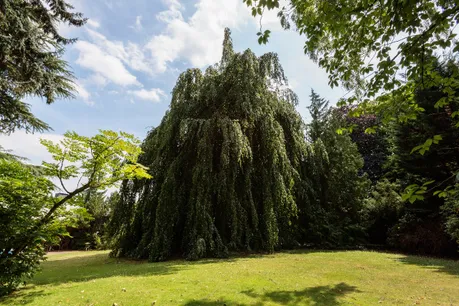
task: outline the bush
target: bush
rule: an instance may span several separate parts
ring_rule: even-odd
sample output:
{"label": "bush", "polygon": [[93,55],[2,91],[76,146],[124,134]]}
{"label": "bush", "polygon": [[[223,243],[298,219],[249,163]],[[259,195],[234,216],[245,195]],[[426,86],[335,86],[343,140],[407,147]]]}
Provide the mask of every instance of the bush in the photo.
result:
{"label": "bush", "polygon": [[4,254],[5,250],[0,250],[0,256],[2,257],[0,261],[0,282],[0,296],[6,295],[11,292],[27,279],[32,277],[34,273],[38,270],[39,264],[44,258],[45,253],[43,247],[38,243],[34,249],[30,249],[13,258],[7,256],[11,254]]}
{"label": "bush", "polygon": [[441,207],[442,215],[445,219],[445,230],[448,235],[459,245],[459,193],[459,186],[456,186],[453,194],[452,194],[446,199],[445,204]]}
{"label": "bush", "polygon": [[383,179],[371,188],[370,196],[364,201],[363,217],[368,236],[368,241],[372,244],[386,244],[388,236],[388,232],[398,221],[403,212],[404,204],[398,192],[400,190],[400,186],[396,183],[390,183],[387,179]]}
{"label": "bush", "polygon": [[399,222],[390,229],[389,232],[388,242],[390,246],[394,247],[401,251],[411,253],[427,255],[447,256],[454,255],[456,248],[454,241],[445,233],[444,220],[439,214],[431,214],[424,216],[417,212],[407,212],[400,218]]}

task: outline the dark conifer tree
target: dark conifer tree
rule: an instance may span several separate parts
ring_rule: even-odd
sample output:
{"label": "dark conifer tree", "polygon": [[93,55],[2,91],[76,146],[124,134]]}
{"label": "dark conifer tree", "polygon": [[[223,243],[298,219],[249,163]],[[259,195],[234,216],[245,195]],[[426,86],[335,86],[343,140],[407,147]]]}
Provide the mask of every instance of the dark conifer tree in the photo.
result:
{"label": "dark conifer tree", "polygon": [[338,134],[337,130],[345,124],[343,114],[336,109],[328,108],[328,102],[312,91],[311,98],[311,104],[308,108],[312,119],[307,130],[307,136],[312,142],[312,158],[306,162],[310,173],[306,173],[303,177],[311,182],[313,190],[304,206],[300,205],[302,213],[300,217],[305,241],[318,245],[330,247],[341,245],[353,245],[364,241],[364,235],[359,213],[362,207],[362,203],[367,191],[368,179],[361,172],[363,161],[357,147],[348,134]]}
{"label": "dark conifer tree", "polygon": [[308,134],[310,141],[314,142],[315,141],[322,136],[325,128],[325,124],[324,123],[329,113],[329,102],[323,98],[321,98],[318,94],[311,90],[311,96],[310,94],[311,103],[308,109],[311,116],[311,122],[308,126]]}
{"label": "dark conifer tree", "polygon": [[17,129],[24,129],[28,132],[48,130],[50,127],[31,113],[29,105],[22,100],[27,96],[35,96],[44,98],[48,104],[53,102],[58,98],[65,98],[72,97],[73,85],[73,76],[62,56],[65,45],[72,43],[75,39],[67,39],[61,36],[58,31],[58,23],[65,23],[72,26],[81,26],[86,22],[81,13],[72,12],[73,7],[64,0],[33,1],[29,0],[0,0],[0,133],[10,133]]}

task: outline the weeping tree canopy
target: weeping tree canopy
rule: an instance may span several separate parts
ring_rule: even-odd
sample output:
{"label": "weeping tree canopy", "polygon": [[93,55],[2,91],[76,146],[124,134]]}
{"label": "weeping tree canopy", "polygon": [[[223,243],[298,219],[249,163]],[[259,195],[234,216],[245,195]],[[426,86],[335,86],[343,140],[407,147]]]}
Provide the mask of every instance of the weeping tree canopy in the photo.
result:
{"label": "weeping tree canopy", "polygon": [[143,144],[144,153],[138,161],[149,167],[153,178],[141,181],[124,180],[120,192],[120,202],[116,205],[109,228],[115,241],[113,255],[148,259],[156,261],[179,255],[191,259],[226,256],[229,250],[258,250],[271,251],[295,242],[295,228],[298,212],[296,197],[304,193],[305,187],[298,170],[308,154],[301,117],[296,111],[297,97],[288,87],[288,83],[276,54],[270,53],[257,57],[250,49],[240,54],[233,51],[230,31],[226,28],[221,61],[202,73],[200,69],[190,69],[180,75],[173,91],[170,108],[159,126],[150,131]]}

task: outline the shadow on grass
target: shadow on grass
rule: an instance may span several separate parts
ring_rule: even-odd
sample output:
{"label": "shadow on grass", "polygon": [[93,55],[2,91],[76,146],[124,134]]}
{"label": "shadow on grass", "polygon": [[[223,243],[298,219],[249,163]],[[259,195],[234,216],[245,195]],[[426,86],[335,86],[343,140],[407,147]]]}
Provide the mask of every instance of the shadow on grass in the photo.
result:
{"label": "shadow on grass", "polygon": [[[207,299],[203,299],[201,300],[192,300],[187,302],[183,304],[180,305],[185,306],[228,306],[233,305],[244,306],[248,306],[248,304],[233,302],[223,299],[214,301]],[[257,306],[263,304],[252,304]]]}
{"label": "shadow on grass", "polygon": [[85,255],[61,259],[45,261],[42,265],[42,272],[37,274],[29,283],[36,285],[57,285],[70,282],[84,282],[96,279],[120,276],[137,276],[168,275],[184,270],[193,265],[198,265],[226,262],[232,262],[238,260],[233,258],[227,259],[205,259],[197,261],[174,260],[163,262],[149,262],[145,260],[132,260],[124,258],[110,258],[107,253],[103,254]]}
{"label": "shadow on grass", "polygon": [[24,305],[31,304],[33,303],[35,298],[50,295],[49,293],[44,293],[44,291],[43,290],[31,292],[25,292],[21,290],[14,292],[9,296],[1,298],[0,299],[0,304],[3,305]]}
{"label": "shadow on grass", "polygon": [[114,258],[110,258],[107,254],[95,254],[87,256],[80,256],[62,259],[45,261],[42,265],[42,272],[38,273],[29,283],[36,285],[57,285],[70,282],[83,282],[101,278],[105,278],[117,276],[136,276],[165,275],[174,273],[185,268],[180,266],[173,262],[151,263],[144,261],[138,261]]}
{"label": "shadow on grass", "polygon": [[65,283],[78,282],[85,282],[97,279],[121,276],[136,276],[141,277],[155,275],[166,275],[173,274],[186,269],[192,265],[197,265],[237,261],[233,258],[227,259],[205,259],[193,262],[182,260],[176,260],[164,262],[149,262],[145,260],[132,260],[120,258],[110,258],[107,253],[89,255],[83,254],[80,256],[58,259],[49,258],[41,265],[42,271],[35,275],[33,279],[28,281],[29,285],[14,292],[8,296],[0,299],[0,304],[10,305],[29,304],[37,297],[44,295],[43,291],[33,291],[33,286],[46,285],[57,285]]}
{"label": "shadow on grass", "polygon": [[359,292],[355,286],[351,286],[345,283],[340,283],[333,286],[328,285],[326,286],[319,286],[304,288],[306,289],[300,291],[296,290],[292,291],[274,291],[265,293],[261,295],[255,293],[251,290],[241,292],[251,297],[259,299],[261,302],[265,302],[269,301],[278,303],[284,305],[302,305],[341,305],[339,299],[349,293],[354,292]]}
{"label": "shadow on grass", "polygon": [[355,286],[351,286],[345,283],[340,283],[333,286],[329,285],[325,286],[308,287],[303,290],[285,291],[273,291],[262,294],[255,293],[253,290],[242,291],[241,293],[245,294],[255,300],[253,303],[247,304],[242,304],[235,301],[229,301],[224,299],[213,301],[207,299],[199,300],[194,300],[186,302],[183,306],[196,306],[200,305],[207,306],[237,305],[250,306],[261,306],[268,302],[272,302],[284,305],[309,305],[334,306],[343,304],[340,300],[342,298],[347,294],[354,292],[360,292]]}
{"label": "shadow on grass", "polygon": [[404,257],[400,258],[395,258],[394,260],[402,263],[410,265],[414,265],[437,272],[449,274],[454,276],[459,277],[459,260],[444,259],[428,257],[418,256],[405,255]]}

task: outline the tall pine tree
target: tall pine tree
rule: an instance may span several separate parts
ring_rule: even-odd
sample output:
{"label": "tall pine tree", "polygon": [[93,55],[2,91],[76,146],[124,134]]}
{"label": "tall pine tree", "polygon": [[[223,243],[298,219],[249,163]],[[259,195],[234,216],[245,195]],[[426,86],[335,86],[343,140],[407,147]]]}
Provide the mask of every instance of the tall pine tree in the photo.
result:
{"label": "tall pine tree", "polygon": [[315,141],[321,137],[324,131],[325,127],[325,121],[329,113],[329,102],[323,98],[321,98],[318,94],[311,90],[311,96],[310,94],[311,103],[308,108],[311,118],[311,122],[308,126],[308,135],[311,142]]}
{"label": "tall pine tree", "polygon": [[[442,105],[441,101],[447,96],[441,86],[432,86],[421,90],[417,90],[414,95],[416,102],[424,110],[414,119],[410,120],[403,124],[395,123],[390,126],[391,157],[388,166],[390,170],[388,177],[401,183],[402,189],[415,183],[421,185],[425,182],[431,181],[425,193],[422,193],[423,198],[412,203],[405,205],[404,214],[396,226],[391,231],[390,244],[405,251],[428,254],[443,255],[448,255],[456,253],[458,244],[454,242],[458,240],[459,216],[457,194],[451,194],[445,205],[445,197],[448,191],[440,197],[436,194],[443,190],[457,190],[457,169],[459,169],[459,131],[457,122],[451,114],[459,112],[459,93],[455,93],[457,98],[447,105]],[[458,83],[459,67],[457,61],[449,61],[442,62],[436,61],[434,70],[444,78],[453,78]],[[413,152],[413,148],[425,142],[426,137],[433,137],[440,134],[441,140],[436,143],[432,143],[429,150]],[[452,241],[447,233],[455,239]],[[421,77],[417,82],[422,83]]]}
{"label": "tall pine tree", "polygon": [[302,214],[300,214],[301,227],[305,241],[328,247],[333,247],[341,245],[354,245],[364,240],[364,234],[359,214],[368,184],[368,179],[359,173],[363,165],[363,160],[356,145],[347,134],[338,134],[337,130],[344,125],[344,119],[340,111],[328,107],[328,102],[312,91],[311,98],[311,104],[308,108],[312,119],[307,129],[307,136],[312,142],[312,159],[306,161],[308,171],[313,173],[302,176],[311,182],[313,192],[306,203],[299,202]]}

